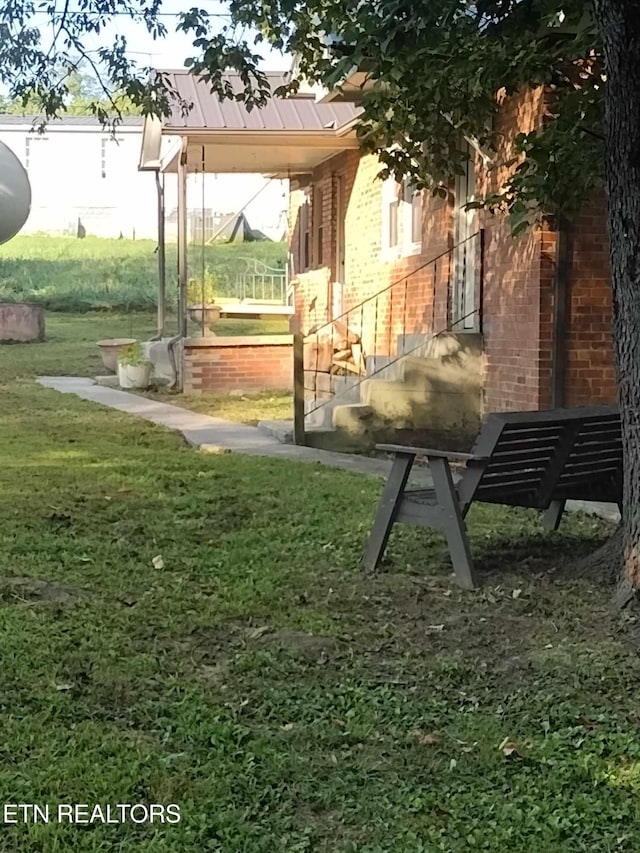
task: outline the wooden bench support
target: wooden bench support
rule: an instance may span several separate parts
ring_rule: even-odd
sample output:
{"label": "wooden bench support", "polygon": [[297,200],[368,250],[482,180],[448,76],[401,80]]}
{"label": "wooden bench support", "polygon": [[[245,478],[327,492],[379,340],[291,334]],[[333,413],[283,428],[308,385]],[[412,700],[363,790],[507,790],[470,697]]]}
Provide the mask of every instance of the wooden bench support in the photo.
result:
{"label": "wooden bench support", "polygon": [[363,568],[367,571],[375,571],[378,567],[385,550],[389,536],[402,500],[403,494],[415,456],[415,454],[409,454],[397,453],[389,477],[386,483],[380,500],[373,527],[366,546],[361,562]]}
{"label": "wooden bench support", "polygon": [[559,527],[565,508],[566,501],[562,500],[553,500],[543,515],[543,529],[547,532],[557,531]]}
{"label": "wooden bench support", "polygon": [[435,490],[441,513],[441,524],[446,537],[453,566],[458,582],[464,589],[474,589],[476,585],[472,559],[464,521],[454,486],[448,461],[444,458],[428,457]]}

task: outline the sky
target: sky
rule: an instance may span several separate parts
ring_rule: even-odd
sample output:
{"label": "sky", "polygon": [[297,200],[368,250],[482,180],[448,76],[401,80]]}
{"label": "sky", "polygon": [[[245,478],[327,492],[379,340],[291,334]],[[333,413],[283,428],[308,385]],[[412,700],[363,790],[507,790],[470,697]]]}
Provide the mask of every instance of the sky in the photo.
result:
{"label": "sky", "polygon": [[[228,8],[226,3],[214,0],[163,0],[161,19],[169,32],[163,39],[154,40],[145,30],[143,25],[133,23],[125,16],[117,18],[115,24],[106,30],[102,38],[98,37],[87,38],[86,45],[96,48],[101,44],[111,40],[116,33],[126,36],[129,46],[129,53],[141,66],[151,65],[157,68],[183,68],[185,58],[195,53],[190,36],[175,31],[178,20],[178,13],[187,10],[195,5],[215,16],[221,27],[229,22]],[[265,58],[261,66],[266,70],[287,70],[291,63],[291,58],[270,50],[262,43],[256,51]],[[245,34],[246,40],[251,43],[251,30]]]}
{"label": "sky", "polygon": [[[163,9],[167,16],[162,18],[170,33],[164,39],[155,41],[140,27],[127,22],[128,27],[118,30],[127,36],[130,46],[131,52],[141,64],[150,64],[155,67],[176,68],[182,67],[186,57],[195,54],[190,39],[186,34],[175,32],[177,17],[171,15],[172,12],[178,12],[194,5],[193,0],[164,0]],[[290,58],[269,50],[262,43],[256,51],[264,57],[262,65],[265,70],[287,70],[291,62]],[[199,0],[198,6],[217,16],[221,26],[229,21],[227,8],[225,3],[212,0]],[[251,42],[251,31],[245,35],[246,40]]]}
{"label": "sky", "polygon": [[[112,43],[115,35],[125,35],[130,55],[139,66],[172,69],[183,68],[185,58],[195,55],[191,37],[175,31],[179,13],[196,5],[215,16],[221,27],[229,21],[227,4],[218,0],[163,0],[162,20],[169,32],[163,39],[154,40],[146,31],[144,25],[134,23],[125,16],[115,18],[114,23],[99,36],[87,36],[83,45],[90,50],[95,50],[102,45]],[[205,204],[216,212],[229,213],[238,211],[255,196],[245,210],[251,226],[274,234],[282,226],[283,214],[287,207],[286,182],[273,181],[266,185],[262,175],[206,176]],[[288,70],[291,64],[291,58],[270,50],[263,43],[255,51],[263,56],[262,69],[271,71]],[[202,197],[200,179],[193,176],[189,182],[189,205],[200,206]],[[50,31],[45,14],[37,17],[45,44]],[[70,0],[69,10],[78,9],[78,1]],[[243,35],[251,44],[251,31]]]}

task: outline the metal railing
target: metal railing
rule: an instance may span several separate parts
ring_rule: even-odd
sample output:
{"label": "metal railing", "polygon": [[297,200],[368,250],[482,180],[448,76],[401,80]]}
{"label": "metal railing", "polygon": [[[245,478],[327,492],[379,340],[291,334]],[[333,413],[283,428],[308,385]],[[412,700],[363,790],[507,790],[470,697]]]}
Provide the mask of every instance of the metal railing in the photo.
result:
{"label": "metal railing", "polygon": [[[417,353],[441,333],[465,329],[481,331],[484,266],[484,232],[481,230],[422,264],[384,288],[303,335],[304,402],[305,418],[339,397],[359,398],[359,386],[366,379],[393,371],[393,367],[406,356]],[[442,316],[447,320],[437,325]]]}
{"label": "metal railing", "polygon": [[287,288],[288,284],[286,269],[282,268],[270,267],[263,263],[254,259],[242,258],[237,260],[244,265],[236,272],[234,284],[237,296],[242,300],[283,305],[287,305]]}

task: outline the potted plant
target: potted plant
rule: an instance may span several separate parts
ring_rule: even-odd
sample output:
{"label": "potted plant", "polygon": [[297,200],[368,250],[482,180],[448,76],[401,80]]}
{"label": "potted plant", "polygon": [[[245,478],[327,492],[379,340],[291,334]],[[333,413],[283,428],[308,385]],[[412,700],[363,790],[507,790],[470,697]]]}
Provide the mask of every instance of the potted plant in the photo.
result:
{"label": "potted plant", "polygon": [[203,335],[210,335],[214,334],[209,328],[220,319],[221,308],[215,302],[218,279],[215,273],[208,269],[202,281],[190,280],[187,293],[189,314],[192,321],[201,327]]}
{"label": "potted plant", "polygon": [[116,338],[118,339],[108,339],[97,342],[104,367],[115,374],[117,370],[118,354],[126,347],[136,343],[136,339]]}
{"label": "potted plant", "polygon": [[152,364],[146,357],[140,344],[136,343],[124,347],[119,353],[118,358],[118,379],[120,387],[124,389],[145,389],[149,387],[151,374]]}

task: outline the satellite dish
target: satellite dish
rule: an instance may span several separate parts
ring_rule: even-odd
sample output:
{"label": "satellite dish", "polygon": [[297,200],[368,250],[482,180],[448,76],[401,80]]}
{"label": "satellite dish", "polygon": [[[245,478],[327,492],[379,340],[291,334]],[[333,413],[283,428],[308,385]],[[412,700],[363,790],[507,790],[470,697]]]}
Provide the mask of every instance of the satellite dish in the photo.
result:
{"label": "satellite dish", "polygon": [[17,234],[26,222],[30,211],[31,199],[31,188],[27,172],[18,158],[6,144],[0,141],[0,244],[9,240]]}

